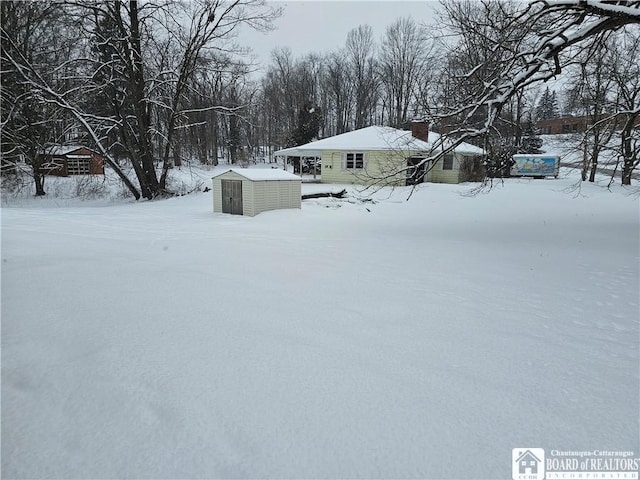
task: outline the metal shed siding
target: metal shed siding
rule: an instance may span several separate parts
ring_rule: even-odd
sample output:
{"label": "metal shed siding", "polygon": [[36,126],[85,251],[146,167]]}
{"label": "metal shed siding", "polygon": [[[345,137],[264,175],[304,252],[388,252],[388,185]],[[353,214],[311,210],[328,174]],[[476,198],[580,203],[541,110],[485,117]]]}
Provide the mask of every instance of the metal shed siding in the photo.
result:
{"label": "metal shed siding", "polygon": [[262,181],[254,182],[255,200],[256,209],[255,214],[270,210],[289,208],[301,208],[301,184],[299,181],[279,180],[277,181]]}
{"label": "metal shed siding", "polygon": [[301,182],[290,182],[290,186],[292,194],[292,199],[291,204],[293,208],[301,208],[301,194],[302,196],[301,189]]}
{"label": "metal shed siding", "polygon": [[217,213],[222,213],[222,193],[221,178],[216,176],[213,180],[212,192],[213,200],[213,211]]}
{"label": "metal shed siding", "polygon": [[254,196],[254,186],[256,182],[247,179],[243,179],[242,183],[243,193],[242,191],[243,201],[243,215],[250,216],[255,216],[256,214],[255,210],[256,208]]}
{"label": "metal shed siding", "polygon": [[266,194],[267,188],[269,182],[261,181],[254,181],[252,186],[253,190],[253,210],[250,215],[254,216],[263,211],[265,211]]}
{"label": "metal shed siding", "polygon": [[277,182],[265,182],[265,199],[263,205],[263,211],[278,209],[279,205],[278,187]]}
{"label": "metal shed siding", "polygon": [[287,208],[290,203],[291,195],[290,189],[288,184],[283,183],[279,182],[278,188],[279,200],[279,208]]}

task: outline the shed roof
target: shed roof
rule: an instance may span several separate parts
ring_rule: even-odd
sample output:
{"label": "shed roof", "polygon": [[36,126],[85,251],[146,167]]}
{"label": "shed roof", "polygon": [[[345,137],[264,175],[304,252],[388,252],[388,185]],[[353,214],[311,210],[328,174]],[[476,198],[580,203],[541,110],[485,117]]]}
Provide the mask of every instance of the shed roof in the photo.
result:
{"label": "shed roof", "polygon": [[89,148],[82,145],[55,145],[44,148],[44,153],[48,155],[66,155],[77,150],[82,149],[93,151],[93,150]]}
{"label": "shed roof", "polygon": [[[442,148],[439,142],[441,138],[439,134],[429,131],[428,142],[413,137],[410,131],[401,130],[390,127],[371,126],[309,143],[299,146],[277,151],[273,155],[286,156],[320,156],[322,151],[328,150],[377,151],[402,151],[406,152],[421,151],[431,152],[435,147]],[[453,150],[457,153],[480,155],[484,153],[482,149],[467,143],[462,143]]]}
{"label": "shed roof", "polygon": [[301,180],[301,177],[280,169],[254,168],[250,169],[244,168],[230,168],[211,177],[214,178],[229,172],[233,172],[246,178],[253,181],[280,180]]}

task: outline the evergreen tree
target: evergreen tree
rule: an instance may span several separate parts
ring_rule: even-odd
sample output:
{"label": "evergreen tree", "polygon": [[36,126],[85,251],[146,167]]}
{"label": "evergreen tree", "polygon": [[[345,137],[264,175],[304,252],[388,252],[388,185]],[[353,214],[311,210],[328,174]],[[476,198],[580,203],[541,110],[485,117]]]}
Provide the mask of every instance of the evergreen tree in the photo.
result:
{"label": "evergreen tree", "polygon": [[517,150],[517,153],[526,154],[538,154],[542,153],[541,148],[543,144],[543,140],[538,136],[537,131],[534,126],[532,122],[528,122],[528,123],[523,132],[520,146]]}
{"label": "evergreen tree", "polygon": [[299,110],[297,125],[292,135],[292,141],[293,145],[302,145],[308,143],[318,136],[322,121],[322,113],[320,107],[309,102],[308,102]]}
{"label": "evergreen tree", "polygon": [[558,108],[556,94],[555,90],[551,92],[548,86],[546,89],[541,98],[537,106],[536,111],[536,115],[539,120],[552,119],[558,117]]}

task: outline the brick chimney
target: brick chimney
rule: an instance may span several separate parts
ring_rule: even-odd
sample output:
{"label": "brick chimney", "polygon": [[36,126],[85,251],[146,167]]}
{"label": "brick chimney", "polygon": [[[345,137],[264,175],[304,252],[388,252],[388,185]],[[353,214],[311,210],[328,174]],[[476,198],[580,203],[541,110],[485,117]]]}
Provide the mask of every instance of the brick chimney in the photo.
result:
{"label": "brick chimney", "polygon": [[424,141],[428,141],[429,127],[428,123],[423,120],[413,120],[411,124],[411,130],[412,136],[416,138]]}

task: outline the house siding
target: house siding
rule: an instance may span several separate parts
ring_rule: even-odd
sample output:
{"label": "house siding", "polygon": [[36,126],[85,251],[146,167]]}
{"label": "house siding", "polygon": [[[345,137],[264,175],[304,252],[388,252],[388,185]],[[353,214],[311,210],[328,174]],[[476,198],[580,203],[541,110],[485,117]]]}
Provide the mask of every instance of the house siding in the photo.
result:
{"label": "house siding", "polygon": [[450,183],[455,184],[459,183],[461,158],[457,153],[454,157],[452,170],[442,170],[443,163],[442,160],[438,160],[431,170],[427,173],[427,181],[435,183]]}
{"label": "house siding", "polygon": [[352,170],[347,170],[343,169],[343,151],[323,151],[321,158],[322,165],[321,170],[321,183],[350,184],[358,183],[357,179]]}
{"label": "house siding", "polygon": [[399,168],[406,168],[407,157],[420,154],[415,152],[365,151],[365,168],[361,170],[348,170],[343,168],[343,155],[347,151],[322,151],[322,158],[321,183],[348,184],[368,184],[373,183],[378,179],[385,178],[384,185],[406,185],[406,172],[395,172]]}

